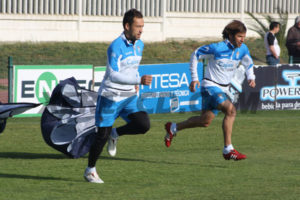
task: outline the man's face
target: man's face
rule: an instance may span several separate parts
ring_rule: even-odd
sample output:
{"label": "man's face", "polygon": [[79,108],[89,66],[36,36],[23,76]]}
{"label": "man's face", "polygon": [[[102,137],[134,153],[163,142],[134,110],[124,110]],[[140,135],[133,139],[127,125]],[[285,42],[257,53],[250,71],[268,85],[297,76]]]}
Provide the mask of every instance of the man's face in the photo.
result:
{"label": "man's face", "polygon": [[280,30],[280,25],[277,25],[274,29],[275,34],[279,32]]}
{"label": "man's face", "polygon": [[238,33],[233,36],[230,35],[229,40],[235,47],[240,47],[243,43],[245,39],[246,35],[246,33],[240,33],[242,32]]}
{"label": "man's face", "polygon": [[131,26],[127,23],[125,26],[126,31],[128,39],[133,41],[138,40],[141,38],[141,35],[143,31],[144,23],[144,19],[142,18],[138,18],[134,17],[133,22]]}

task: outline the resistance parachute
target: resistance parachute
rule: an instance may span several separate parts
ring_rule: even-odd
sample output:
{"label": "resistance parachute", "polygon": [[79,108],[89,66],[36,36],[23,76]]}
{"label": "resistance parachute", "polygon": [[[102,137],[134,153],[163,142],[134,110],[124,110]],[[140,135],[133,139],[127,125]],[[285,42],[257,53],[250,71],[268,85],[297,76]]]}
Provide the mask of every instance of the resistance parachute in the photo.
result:
{"label": "resistance parachute", "polygon": [[42,115],[41,124],[42,135],[45,141],[48,145],[72,158],[78,158],[86,154],[89,150],[95,136],[96,129],[95,124],[95,112],[98,93],[96,92],[80,88],[75,78],[73,77],[60,82],[54,89],[50,98],[50,102],[46,107]]}
{"label": "resistance parachute", "polygon": [[0,101],[0,132],[1,134],[4,130],[6,126],[6,124],[7,118],[12,117],[12,116],[20,114],[30,109],[40,105],[41,104],[29,103],[10,103],[2,104]]}

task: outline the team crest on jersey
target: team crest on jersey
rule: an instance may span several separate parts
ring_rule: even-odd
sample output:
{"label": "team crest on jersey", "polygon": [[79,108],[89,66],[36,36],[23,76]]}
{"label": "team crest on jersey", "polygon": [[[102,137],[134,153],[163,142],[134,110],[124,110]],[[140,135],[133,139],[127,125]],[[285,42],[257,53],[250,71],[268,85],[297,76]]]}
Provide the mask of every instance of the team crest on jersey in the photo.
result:
{"label": "team crest on jersey", "polygon": [[140,54],[140,50],[141,51],[139,46],[138,45],[137,49]]}
{"label": "team crest on jersey", "polygon": [[238,60],[239,56],[239,52],[236,53],[236,57]]}
{"label": "team crest on jersey", "polygon": [[218,94],[218,96],[221,100],[222,99],[224,98],[222,94]]}

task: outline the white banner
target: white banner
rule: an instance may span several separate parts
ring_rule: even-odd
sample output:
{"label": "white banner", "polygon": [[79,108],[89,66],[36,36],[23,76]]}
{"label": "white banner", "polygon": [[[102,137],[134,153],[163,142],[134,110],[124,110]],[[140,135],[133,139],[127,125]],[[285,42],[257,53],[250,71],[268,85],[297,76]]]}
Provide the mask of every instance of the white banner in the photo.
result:
{"label": "white banner", "polygon": [[[35,65],[31,66],[25,65],[17,65],[12,69],[14,69],[13,76],[13,102],[20,102],[41,103],[43,104],[48,102],[50,98],[52,92],[55,87],[60,81],[68,78],[73,77],[77,80],[79,85],[87,89],[92,89],[93,65]],[[30,110],[19,116],[40,116],[43,111],[44,107],[43,105],[36,108]]]}

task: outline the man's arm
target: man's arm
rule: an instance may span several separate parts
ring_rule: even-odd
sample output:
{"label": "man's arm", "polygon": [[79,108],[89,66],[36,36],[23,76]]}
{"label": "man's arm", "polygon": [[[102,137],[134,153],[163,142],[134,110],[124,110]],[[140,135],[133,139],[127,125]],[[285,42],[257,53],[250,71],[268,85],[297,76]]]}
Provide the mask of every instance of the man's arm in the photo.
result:
{"label": "man's arm", "polygon": [[190,68],[189,68],[191,73],[192,81],[198,81],[198,74],[197,70],[198,64],[198,60],[201,59],[207,58],[211,56],[212,56],[213,52],[213,46],[212,44],[210,45],[205,45],[200,47],[193,52],[190,59]]}
{"label": "man's arm", "polygon": [[267,39],[267,40],[269,47],[270,51],[275,58],[278,59],[279,55],[277,55],[275,49],[274,45],[275,37],[272,33],[268,32]]}
{"label": "man's arm", "polygon": [[253,67],[254,66],[253,61],[250,55],[248,48],[247,47],[246,52],[244,56],[241,61],[241,63],[246,69],[246,74],[249,86],[253,88],[256,86],[255,80],[255,76],[254,72]]}
{"label": "man's arm", "polygon": [[107,67],[108,69],[107,70],[108,76],[112,82],[120,84],[132,85],[136,85],[141,83],[141,79],[137,70],[134,69],[126,71],[126,74],[122,73],[120,73],[119,68],[120,62],[122,58],[121,50],[120,49],[118,45],[115,45],[113,44],[108,48],[107,53],[107,59],[108,57],[107,63],[108,61]]}
{"label": "man's arm", "polygon": [[270,45],[270,47],[269,45],[270,51],[275,58],[278,59],[279,58],[275,51],[274,45]]}

